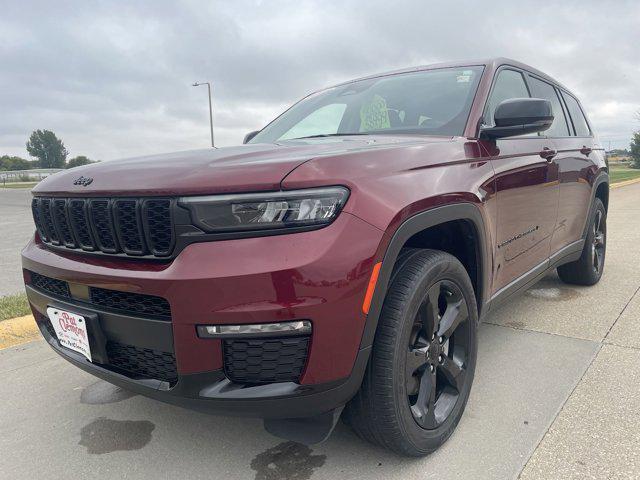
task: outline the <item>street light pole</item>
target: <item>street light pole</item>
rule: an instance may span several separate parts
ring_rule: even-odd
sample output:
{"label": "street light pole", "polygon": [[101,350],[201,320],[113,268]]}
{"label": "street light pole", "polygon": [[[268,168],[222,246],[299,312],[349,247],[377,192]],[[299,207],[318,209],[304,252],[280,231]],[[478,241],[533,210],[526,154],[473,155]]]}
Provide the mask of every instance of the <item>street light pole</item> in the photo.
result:
{"label": "street light pole", "polygon": [[207,85],[208,93],[209,111],[210,117],[210,126],[211,142],[211,146],[215,149],[213,127],[212,112],[211,87],[210,82],[196,82],[191,85],[195,87],[205,85]]}

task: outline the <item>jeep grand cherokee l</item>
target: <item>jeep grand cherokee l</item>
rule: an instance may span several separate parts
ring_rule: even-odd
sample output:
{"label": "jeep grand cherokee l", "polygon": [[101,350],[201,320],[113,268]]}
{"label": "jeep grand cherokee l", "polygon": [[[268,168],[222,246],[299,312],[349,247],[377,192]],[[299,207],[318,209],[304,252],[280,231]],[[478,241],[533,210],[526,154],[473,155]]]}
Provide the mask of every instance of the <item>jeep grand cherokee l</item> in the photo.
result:
{"label": "jeep grand cherokee l", "polygon": [[347,82],[307,96],[261,130],[247,135],[242,146],[106,162],[77,168],[48,177],[33,190],[32,208],[37,232],[22,253],[26,292],[41,333],[55,351],[77,367],[122,387],[169,403],[213,413],[262,417],[268,431],[285,438],[310,443],[326,439],[341,415],[361,437],[405,455],[427,455],[448,439],[463,414],[476,366],[478,322],[496,306],[555,268],[564,282],[591,286],[601,278],[605,259],[608,176],[602,149],[576,97],[552,78],[526,65],[505,58],[408,69]]}

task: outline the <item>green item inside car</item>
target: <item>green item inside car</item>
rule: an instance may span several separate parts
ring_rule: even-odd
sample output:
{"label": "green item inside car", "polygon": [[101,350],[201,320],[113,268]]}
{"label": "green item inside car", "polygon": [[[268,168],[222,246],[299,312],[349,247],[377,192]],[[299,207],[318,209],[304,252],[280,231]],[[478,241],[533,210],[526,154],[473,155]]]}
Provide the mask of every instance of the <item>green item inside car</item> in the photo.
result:
{"label": "green item inside car", "polygon": [[369,102],[364,104],[363,105],[360,110],[360,118],[361,122],[359,131],[371,131],[387,129],[391,126],[385,99],[376,93]]}

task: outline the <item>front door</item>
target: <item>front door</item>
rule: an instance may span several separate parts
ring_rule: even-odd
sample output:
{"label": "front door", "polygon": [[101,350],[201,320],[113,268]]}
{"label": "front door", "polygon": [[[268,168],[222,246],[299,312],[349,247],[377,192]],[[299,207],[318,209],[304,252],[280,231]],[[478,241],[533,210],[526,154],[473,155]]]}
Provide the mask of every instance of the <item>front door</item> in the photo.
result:
{"label": "front door", "polygon": [[[533,134],[523,136],[499,139],[494,142],[482,141],[483,146],[489,155],[494,168],[497,205],[496,224],[496,243],[494,247],[494,279],[492,293],[495,294],[525,274],[539,267],[543,268],[550,255],[550,244],[556,221],[558,202],[558,169],[553,160],[556,147],[551,140]],[[497,105],[506,99],[531,97],[522,72],[509,67],[501,69],[495,78],[485,114],[485,123],[489,124]]]}
{"label": "front door", "polygon": [[544,263],[550,255],[550,244],[556,221],[558,201],[558,169],[552,158],[546,159],[540,156],[550,150],[555,150],[555,146],[547,140],[538,137],[520,138],[497,140],[497,151],[491,158],[495,173],[495,183],[497,203],[496,237],[493,294],[497,292],[513,281]]}

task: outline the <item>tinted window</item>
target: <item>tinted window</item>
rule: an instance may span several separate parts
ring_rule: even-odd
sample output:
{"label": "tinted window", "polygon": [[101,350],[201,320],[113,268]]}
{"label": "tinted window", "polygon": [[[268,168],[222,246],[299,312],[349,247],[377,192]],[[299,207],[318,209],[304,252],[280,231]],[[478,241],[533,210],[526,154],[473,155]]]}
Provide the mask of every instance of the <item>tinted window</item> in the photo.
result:
{"label": "tinted window", "polygon": [[591,134],[587,122],[583,113],[578,103],[572,96],[565,93],[562,93],[564,99],[567,105],[567,107],[575,128],[577,136],[590,136]]}
{"label": "tinted window", "polygon": [[494,126],[494,114],[497,107],[502,101],[515,98],[528,98],[529,94],[523,77],[521,73],[511,70],[501,70],[496,80],[487,105],[484,121],[485,125]]}
{"label": "tinted window", "polygon": [[553,125],[547,130],[540,133],[543,135],[554,137],[570,136],[570,134],[559,98],[554,87],[550,84],[533,77],[529,77],[529,85],[532,97],[549,100],[551,102],[554,118]]}
{"label": "tinted window", "polygon": [[335,134],[374,133],[442,135],[451,136],[463,134],[473,99],[484,67],[473,67],[448,68],[385,76],[353,82],[325,90],[310,96],[299,102],[266,127],[252,139],[249,143],[271,143],[282,140],[319,135]]}

